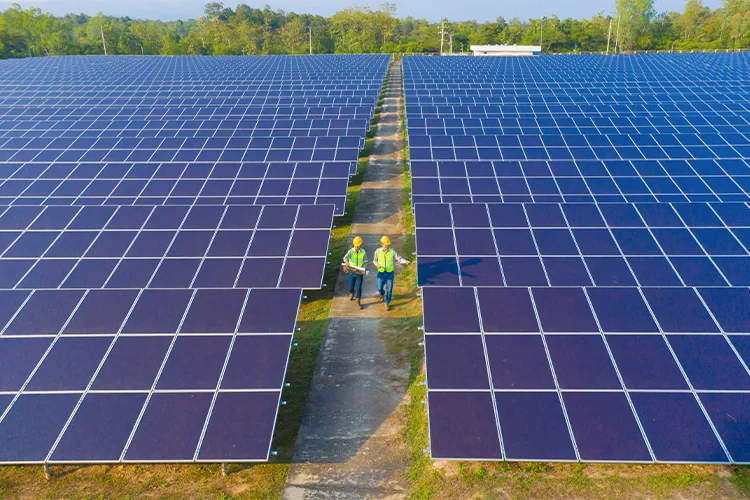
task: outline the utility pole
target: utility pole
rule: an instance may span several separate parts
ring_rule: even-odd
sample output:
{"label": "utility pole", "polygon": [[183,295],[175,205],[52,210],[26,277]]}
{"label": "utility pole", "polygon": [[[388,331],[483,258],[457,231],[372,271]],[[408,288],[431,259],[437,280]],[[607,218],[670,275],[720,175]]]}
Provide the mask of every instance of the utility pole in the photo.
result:
{"label": "utility pole", "polygon": [[616,36],[616,40],[614,49],[614,53],[616,54],[618,50],[619,45],[620,25],[620,18],[618,14],[618,20]]}
{"label": "utility pole", "polygon": [[104,51],[104,55],[107,56],[107,50],[106,43],[103,31],[103,27],[104,26],[100,25],[100,31],[103,44]]}
{"label": "utility pole", "polygon": [[445,32],[444,27],[444,21],[441,21],[441,29],[440,33],[441,37],[440,50],[440,54],[442,57],[444,50],[444,36]]}
{"label": "utility pole", "polygon": [[543,43],[543,33],[544,19],[543,17],[540,21],[540,52],[542,51]]}
{"label": "utility pole", "polygon": [[312,29],[311,25],[309,25],[307,26],[307,30],[309,33],[309,54],[312,55]]}
{"label": "utility pole", "polygon": [[607,56],[609,52],[612,28],[612,24],[613,20],[611,18],[610,20],[608,34],[607,46],[606,51]]}
{"label": "utility pole", "polygon": [[449,37],[449,53],[452,54],[453,54],[453,38],[454,34],[450,32]]}
{"label": "utility pole", "polygon": [[144,55],[144,49],[142,44],[141,43],[140,47],[142,55]]}

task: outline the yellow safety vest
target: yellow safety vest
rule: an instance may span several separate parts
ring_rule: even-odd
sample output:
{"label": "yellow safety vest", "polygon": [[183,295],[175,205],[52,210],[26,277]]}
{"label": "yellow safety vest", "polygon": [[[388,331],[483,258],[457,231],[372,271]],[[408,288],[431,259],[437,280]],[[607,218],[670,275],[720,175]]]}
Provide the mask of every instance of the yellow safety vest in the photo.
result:
{"label": "yellow safety vest", "polygon": [[362,248],[358,252],[352,247],[347,254],[348,264],[359,267],[364,267],[364,263],[366,258],[366,253]]}
{"label": "yellow safety vest", "polygon": [[379,272],[393,272],[395,267],[394,264],[394,250],[390,248],[384,252],[383,252],[382,248],[378,248],[375,252],[374,259]]}

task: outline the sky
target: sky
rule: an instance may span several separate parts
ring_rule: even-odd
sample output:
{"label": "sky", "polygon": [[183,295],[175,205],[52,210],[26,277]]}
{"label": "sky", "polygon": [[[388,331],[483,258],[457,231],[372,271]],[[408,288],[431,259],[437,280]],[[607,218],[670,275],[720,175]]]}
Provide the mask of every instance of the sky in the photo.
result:
{"label": "sky", "polygon": [[[506,20],[517,17],[522,20],[555,14],[559,17],[587,18],[599,12],[614,12],[614,0],[574,0],[570,1],[550,0],[474,0],[463,2],[436,2],[432,0],[391,0],[397,7],[397,17],[412,16],[434,22],[444,18],[454,21],[463,20],[491,21],[502,15]],[[60,16],[68,12],[94,14],[101,11],[108,15],[167,20],[196,18],[202,15],[204,5],[208,0],[33,0],[14,0],[26,8],[33,6]],[[275,10],[283,9],[288,12],[310,13],[328,16],[352,4],[369,5],[375,9],[382,3],[378,0],[371,2],[364,0],[266,0],[259,2],[248,0],[225,0],[224,5],[234,8],[239,2],[261,8],[267,3]],[[655,0],[655,7],[658,12],[683,10],[686,0]],[[704,0],[704,5],[711,8],[719,7],[722,0]],[[12,6],[13,0],[0,0],[0,11]]]}

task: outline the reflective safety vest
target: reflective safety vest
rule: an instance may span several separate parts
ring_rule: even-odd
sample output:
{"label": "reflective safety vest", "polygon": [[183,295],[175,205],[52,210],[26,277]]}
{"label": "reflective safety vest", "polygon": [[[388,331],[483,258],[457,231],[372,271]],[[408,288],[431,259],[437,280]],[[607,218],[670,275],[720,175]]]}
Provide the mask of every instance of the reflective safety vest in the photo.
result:
{"label": "reflective safety vest", "polygon": [[362,248],[357,252],[353,247],[346,253],[346,259],[349,264],[355,266],[360,267],[364,267],[366,259],[366,253]]}
{"label": "reflective safety vest", "polygon": [[395,253],[393,249],[389,248],[384,253],[382,248],[378,248],[375,252],[374,257],[374,262],[377,267],[379,272],[393,272],[395,267],[394,265]]}

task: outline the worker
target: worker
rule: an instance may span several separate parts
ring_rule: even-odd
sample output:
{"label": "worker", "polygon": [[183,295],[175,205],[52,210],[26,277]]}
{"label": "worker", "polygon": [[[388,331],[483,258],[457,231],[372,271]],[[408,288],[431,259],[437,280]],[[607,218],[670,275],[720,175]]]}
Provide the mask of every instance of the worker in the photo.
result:
{"label": "worker", "polygon": [[366,252],[361,247],[363,241],[361,237],[357,236],[352,240],[353,247],[349,249],[344,258],[344,263],[348,270],[349,296],[350,300],[354,301],[356,296],[356,302],[359,308],[362,309],[361,300],[364,271],[349,266],[355,266],[358,268],[365,268],[367,261]]}
{"label": "worker", "polygon": [[394,280],[394,273],[395,261],[406,266],[411,262],[403,258],[390,246],[391,242],[388,236],[385,235],[380,239],[381,247],[377,249],[374,254],[374,264],[378,271],[377,278],[377,291],[375,295],[380,297],[380,301],[385,303],[386,312],[390,310],[390,305]]}

